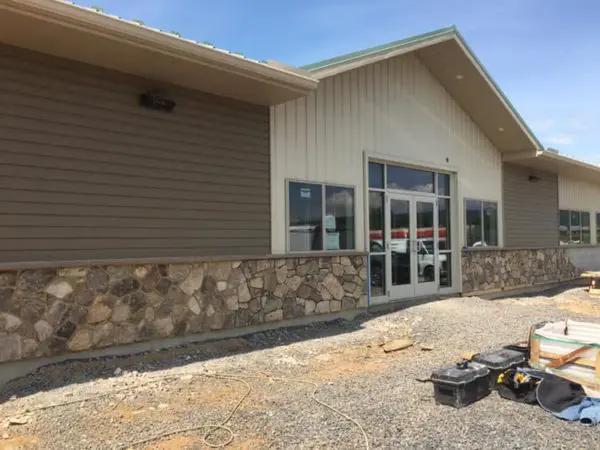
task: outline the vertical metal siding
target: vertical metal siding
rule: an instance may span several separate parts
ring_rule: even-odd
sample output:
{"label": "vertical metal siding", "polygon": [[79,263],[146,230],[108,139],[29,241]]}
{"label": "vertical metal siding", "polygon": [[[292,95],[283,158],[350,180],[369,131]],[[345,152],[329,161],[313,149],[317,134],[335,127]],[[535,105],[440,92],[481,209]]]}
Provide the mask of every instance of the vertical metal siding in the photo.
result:
{"label": "vertical metal siding", "polygon": [[[505,228],[505,247],[553,247],[559,244],[558,184],[558,178],[556,174],[534,170],[525,167],[503,163],[503,195]],[[529,182],[529,175],[539,176],[539,180],[535,182]]]}
{"label": "vertical metal siding", "polygon": [[499,202],[499,221],[502,228],[502,182],[500,154],[473,122],[416,56],[411,54],[359,68],[353,71],[322,80],[317,91],[306,98],[276,106],[272,110],[272,180],[274,192],[272,196],[272,252],[277,253],[285,252],[286,209],[285,180],[290,178],[316,182],[336,183],[356,186],[356,241],[358,249],[364,249],[363,194],[363,151],[379,154],[387,159],[459,171],[460,206],[464,196]]}
{"label": "vertical metal siding", "polygon": [[270,249],[269,121],[267,108],[174,88],[167,89],[178,103],[172,114],[142,109],[137,103],[137,96],[157,83],[6,46],[0,45],[0,262],[84,260],[178,256],[199,256],[267,254]]}

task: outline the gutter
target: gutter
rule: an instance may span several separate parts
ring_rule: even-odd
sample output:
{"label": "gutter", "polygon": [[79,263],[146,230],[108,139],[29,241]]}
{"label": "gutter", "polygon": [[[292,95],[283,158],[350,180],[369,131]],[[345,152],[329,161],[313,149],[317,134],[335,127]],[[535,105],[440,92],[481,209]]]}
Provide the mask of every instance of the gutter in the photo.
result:
{"label": "gutter", "polygon": [[3,0],[0,9],[3,9],[91,34],[121,42],[125,44],[161,53],[168,56],[235,73],[251,79],[281,86],[302,93],[316,89],[319,82],[307,72],[293,71],[248,59],[241,55],[235,54],[187,39],[114,16],[108,15],[60,0]]}

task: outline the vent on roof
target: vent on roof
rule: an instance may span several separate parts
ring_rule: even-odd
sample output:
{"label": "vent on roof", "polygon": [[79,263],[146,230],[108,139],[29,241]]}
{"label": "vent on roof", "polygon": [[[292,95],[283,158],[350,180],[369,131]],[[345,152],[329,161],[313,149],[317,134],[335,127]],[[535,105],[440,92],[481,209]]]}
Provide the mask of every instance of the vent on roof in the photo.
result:
{"label": "vent on roof", "polygon": [[559,150],[552,148],[547,148],[546,151],[557,154],[561,153],[559,151]]}

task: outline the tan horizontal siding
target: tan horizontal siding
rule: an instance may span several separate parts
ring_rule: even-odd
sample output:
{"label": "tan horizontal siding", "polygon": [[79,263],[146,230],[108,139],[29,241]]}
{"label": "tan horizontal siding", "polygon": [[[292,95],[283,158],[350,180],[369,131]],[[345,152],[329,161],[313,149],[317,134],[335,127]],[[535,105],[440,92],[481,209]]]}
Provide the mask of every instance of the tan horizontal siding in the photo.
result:
{"label": "tan horizontal siding", "polygon": [[[513,164],[503,163],[503,189],[505,232],[505,247],[553,247],[558,245],[559,239],[558,179],[556,174],[534,170]],[[539,181],[533,182],[529,181],[530,174],[539,177]]]}
{"label": "tan horizontal siding", "polygon": [[[157,257],[244,255],[267,254],[270,248],[269,120],[267,108],[171,87],[159,86],[154,82],[0,45],[0,262],[54,261]],[[178,103],[172,113],[147,110],[138,105],[138,95],[153,88],[161,88]]]}

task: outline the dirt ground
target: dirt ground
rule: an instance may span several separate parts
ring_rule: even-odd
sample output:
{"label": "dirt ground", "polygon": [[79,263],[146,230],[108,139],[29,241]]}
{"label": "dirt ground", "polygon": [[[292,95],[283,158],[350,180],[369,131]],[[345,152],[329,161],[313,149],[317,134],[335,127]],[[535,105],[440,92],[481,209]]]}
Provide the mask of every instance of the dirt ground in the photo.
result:
{"label": "dirt ground", "polygon": [[[530,324],[567,317],[579,320],[600,321],[600,301],[589,299],[583,288],[559,288],[539,295],[504,299],[454,298],[414,306],[384,314],[365,314],[357,319],[260,333],[236,339],[186,346],[168,350],[116,358],[73,362],[47,367],[0,388],[0,450],[31,449],[202,449],[214,447],[231,449],[378,448],[570,448],[574,441],[581,448],[597,447],[596,429],[557,420],[538,407],[508,402],[494,394],[469,407],[458,410],[434,404],[432,385],[416,381],[429,375],[437,367],[457,361],[462,353],[483,351],[526,338]],[[409,337],[416,343],[407,349],[386,353],[381,345]]]}

